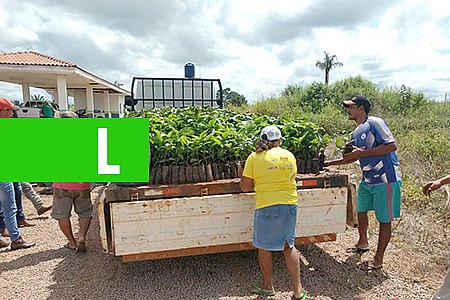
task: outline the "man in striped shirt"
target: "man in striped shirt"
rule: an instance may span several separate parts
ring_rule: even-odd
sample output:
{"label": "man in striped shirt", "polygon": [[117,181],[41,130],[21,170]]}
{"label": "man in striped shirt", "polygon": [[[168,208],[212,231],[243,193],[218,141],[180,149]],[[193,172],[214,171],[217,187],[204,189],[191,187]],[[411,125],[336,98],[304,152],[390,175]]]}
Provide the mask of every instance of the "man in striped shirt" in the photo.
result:
{"label": "man in striped shirt", "polygon": [[344,154],[342,159],[325,162],[324,166],[347,164],[359,160],[363,177],[358,188],[357,203],[359,239],[352,251],[360,253],[367,252],[369,246],[367,234],[368,222],[368,211],[373,210],[380,225],[378,244],[377,250],[373,260],[368,262],[368,269],[378,269],[382,267],[385,250],[389,243],[391,236],[391,223],[394,219],[400,217],[401,199],[401,177],[400,166],[395,152],[397,148],[395,139],[386,122],[379,117],[368,116],[371,106],[369,99],[363,96],[355,96],[342,103],[346,107],[349,119],[355,121],[358,125],[352,134],[353,152]]}

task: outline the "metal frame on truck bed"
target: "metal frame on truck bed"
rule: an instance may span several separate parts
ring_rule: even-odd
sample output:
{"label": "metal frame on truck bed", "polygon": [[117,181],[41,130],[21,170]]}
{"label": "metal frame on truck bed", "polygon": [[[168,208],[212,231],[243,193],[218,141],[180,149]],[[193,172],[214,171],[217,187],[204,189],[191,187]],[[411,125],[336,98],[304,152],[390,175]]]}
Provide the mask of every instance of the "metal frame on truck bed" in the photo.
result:
{"label": "metal frame on truck bed", "polygon": [[184,78],[162,78],[140,77],[133,77],[131,88],[131,96],[126,99],[126,106],[132,106],[132,110],[148,109],[158,108],[167,106],[180,107],[197,106],[223,108],[223,94],[222,85],[220,79]]}

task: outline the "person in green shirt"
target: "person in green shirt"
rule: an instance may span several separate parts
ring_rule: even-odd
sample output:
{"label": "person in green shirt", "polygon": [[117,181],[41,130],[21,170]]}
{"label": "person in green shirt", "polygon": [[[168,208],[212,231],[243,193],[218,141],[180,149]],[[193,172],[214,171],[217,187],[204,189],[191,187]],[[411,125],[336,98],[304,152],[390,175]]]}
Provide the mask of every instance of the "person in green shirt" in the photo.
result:
{"label": "person in green shirt", "polygon": [[53,118],[54,116],[55,110],[47,101],[46,103],[40,106],[38,106],[36,107],[42,109],[43,113],[43,117],[46,118]]}

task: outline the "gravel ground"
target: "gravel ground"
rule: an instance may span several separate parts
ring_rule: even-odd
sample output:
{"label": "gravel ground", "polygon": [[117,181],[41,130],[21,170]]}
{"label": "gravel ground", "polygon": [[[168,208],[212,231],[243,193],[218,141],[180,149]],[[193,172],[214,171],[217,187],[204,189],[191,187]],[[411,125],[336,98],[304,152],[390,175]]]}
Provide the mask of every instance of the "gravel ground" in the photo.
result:
{"label": "gravel ground", "polygon": [[[0,252],[0,299],[209,299],[291,299],[290,279],[281,255],[277,252],[274,256],[274,284],[277,292],[275,297],[251,296],[245,289],[252,283],[259,281],[259,270],[255,251],[249,251],[130,263],[125,264],[118,258],[103,253],[100,244],[98,220],[95,216],[88,237],[88,253],[80,254],[62,247],[66,241],[57,224],[48,214],[39,217],[29,201],[24,198],[24,208],[30,222],[37,223],[35,227],[20,229],[26,240],[36,240],[37,246],[30,249],[15,251],[4,250]],[[391,244],[387,251],[383,270],[367,271],[365,262],[374,254],[374,250],[362,255],[346,253],[345,249],[357,240],[357,229],[351,229],[339,235],[336,242],[301,246],[301,276],[304,287],[308,290],[308,299],[430,299],[442,281],[446,271],[448,243],[443,227],[425,216],[404,209],[402,220],[396,224]],[[371,245],[376,245],[376,228],[370,227]],[[97,205],[101,188],[96,188],[92,194]],[[51,203],[52,195],[43,195],[44,202]],[[432,241],[433,247],[427,247]]]}

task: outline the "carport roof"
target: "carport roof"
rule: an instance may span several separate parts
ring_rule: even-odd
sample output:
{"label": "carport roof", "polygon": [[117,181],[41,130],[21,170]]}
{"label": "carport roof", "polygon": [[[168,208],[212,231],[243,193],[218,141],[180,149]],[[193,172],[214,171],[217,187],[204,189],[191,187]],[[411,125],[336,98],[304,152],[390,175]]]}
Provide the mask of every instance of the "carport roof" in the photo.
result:
{"label": "carport roof", "polygon": [[130,93],[126,90],[79,67],[75,64],[57,58],[33,51],[24,51],[22,52],[0,53],[0,81],[18,84],[28,84],[29,86],[48,90],[55,90],[57,85],[57,76],[65,76],[66,82],[68,92],[80,90],[85,91],[87,86],[91,86],[95,92],[102,92],[107,91],[111,93],[129,95]]}

